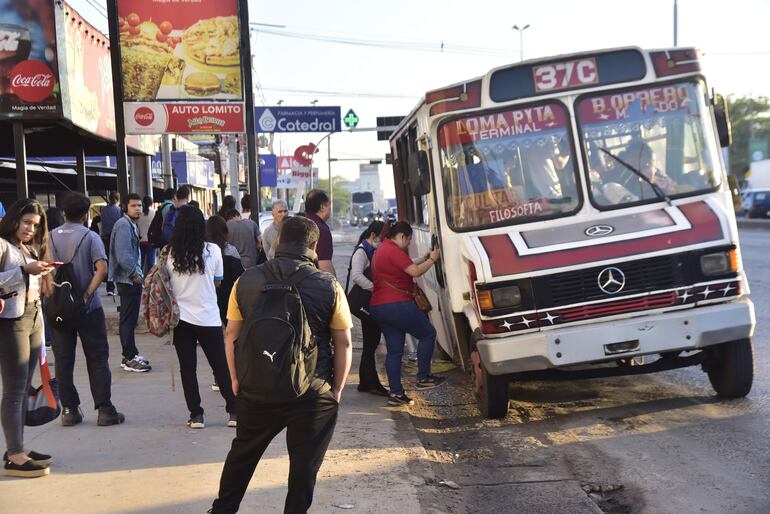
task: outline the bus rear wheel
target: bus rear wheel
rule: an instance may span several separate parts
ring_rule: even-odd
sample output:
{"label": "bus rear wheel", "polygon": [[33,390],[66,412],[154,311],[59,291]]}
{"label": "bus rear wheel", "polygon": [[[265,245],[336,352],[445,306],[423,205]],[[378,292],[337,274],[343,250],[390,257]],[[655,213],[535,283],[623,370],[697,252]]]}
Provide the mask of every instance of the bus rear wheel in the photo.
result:
{"label": "bus rear wheel", "polygon": [[509,378],[504,375],[500,376],[492,375],[486,370],[480,359],[478,351],[474,350],[471,355],[471,360],[473,364],[473,369],[474,387],[482,416],[488,419],[498,419],[503,418],[507,415],[508,407],[508,392]]}
{"label": "bus rear wheel", "polygon": [[744,397],[751,391],[753,380],[753,349],[751,339],[748,338],[729,342],[713,346],[709,349],[710,355],[706,364],[706,370],[711,383],[718,396],[724,398],[737,398]]}

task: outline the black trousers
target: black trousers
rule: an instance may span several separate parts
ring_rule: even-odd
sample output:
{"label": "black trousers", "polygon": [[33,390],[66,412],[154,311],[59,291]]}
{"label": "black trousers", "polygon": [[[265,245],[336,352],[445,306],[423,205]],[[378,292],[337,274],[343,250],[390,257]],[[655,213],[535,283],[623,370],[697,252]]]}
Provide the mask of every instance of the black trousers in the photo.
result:
{"label": "black trousers", "polygon": [[382,333],[376,322],[370,317],[364,317],[361,321],[362,334],[363,338],[363,347],[361,359],[359,367],[359,383],[361,389],[377,389],[382,387],[376,370],[375,357],[376,350],[380,342]]}
{"label": "black trousers", "polygon": [[232,390],[231,381],[228,369],[224,347],[224,338],[221,326],[209,327],[195,325],[180,320],[173,333],[173,343],[179,360],[182,383],[186,403],[192,417],[203,414],[197,376],[197,349],[196,342],[199,343],[210,365],[220,389],[220,393],[226,402],[226,409],[228,413],[235,413],[235,400]]}
{"label": "black trousers", "polygon": [[76,356],[77,339],[79,334],[85,356],[91,392],[94,402],[94,409],[111,406],[111,373],[109,365],[109,347],[107,337],[104,310],[100,308],[83,317],[76,328],[69,330],[52,327],[53,342],[52,346],[55,358],[55,369],[58,382],[61,401],[63,407],[77,408],[80,404],[80,399],[73,381],[73,373]]}
{"label": "black trousers", "polygon": [[238,422],[237,431],[223,468],[218,497],[213,504],[213,513],[236,513],[258,463],[269,444],[283,429],[287,428],[286,440],[290,463],[288,490],[284,511],[288,514],[304,514],[311,507],[316,478],[335,428],[339,406],[330,391],[322,393],[313,390],[289,404],[267,404],[249,401],[242,398],[237,398]]}

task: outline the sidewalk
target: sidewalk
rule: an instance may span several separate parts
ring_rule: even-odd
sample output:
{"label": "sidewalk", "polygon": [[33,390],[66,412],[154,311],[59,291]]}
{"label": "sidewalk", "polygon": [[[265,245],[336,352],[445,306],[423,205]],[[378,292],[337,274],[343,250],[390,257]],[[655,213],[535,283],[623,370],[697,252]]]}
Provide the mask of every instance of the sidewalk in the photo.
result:
{"label": "sidewalk", "polygon": [[[212,376],[203,354],[199,351],[199,379],[206,419],[206,429],[191,430],[185,426],[188,415],[183,397],[175,352],[164,341],[146,334],[137,337],[138,349],[152,363],[153,371],[143,374],[124,372],[120,367],[120,346],[117,336],[110,336],[114,405],[127,416],[125,425],[97,428],[82,352],[78,350],[76,377],[85,421],[76,427],[62,427],[59,420],[44,426],[25,429],[26,447],[54,455],[51,476],[39,479],[17,479],[0,477],[0,498],[3,514],[54,513],[205,513],[216,495],[220,473],[235,430],[227,427],[223,398],[210,388]],[[384,398],[356,392],[357,372],[361,346],[360,335],[354,337],[354,363],[344,394],[337,428],[318,479],[312,512],[342,512],[341,505],[357,513],[413,513],[421,511],[418,494],[432,476],[426,454],[405,411],[386,407]],[[283,433],[275,439],[258,466],[240,512],[282,512],[289,466]],[[105,307],[113,303],[105,297]]]}

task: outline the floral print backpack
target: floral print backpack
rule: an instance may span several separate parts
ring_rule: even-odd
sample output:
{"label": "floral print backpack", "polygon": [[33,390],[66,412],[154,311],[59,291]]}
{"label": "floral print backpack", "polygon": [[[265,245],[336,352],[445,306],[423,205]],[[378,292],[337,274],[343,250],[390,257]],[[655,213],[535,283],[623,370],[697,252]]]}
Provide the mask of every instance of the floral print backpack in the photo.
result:
{"label": "floral print backpack", "polygon": [[142,317],[146,322],[150,333],[158,337],[162,337],[171,331],[179,323],[179,308],[172,290],[169,273],[166,265],[170,247],[166,246],[161,251],[157,262],[154,267],[150,270],[145,278],[141,301],[142,305]]}

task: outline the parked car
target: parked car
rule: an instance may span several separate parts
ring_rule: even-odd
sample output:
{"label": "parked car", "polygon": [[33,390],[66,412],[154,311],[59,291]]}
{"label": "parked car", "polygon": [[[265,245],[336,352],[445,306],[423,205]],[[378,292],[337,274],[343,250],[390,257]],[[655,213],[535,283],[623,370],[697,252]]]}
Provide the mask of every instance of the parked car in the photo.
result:
{"label": "parked car", "polygon": [[745,197],[742,205],[745,210],[747,218],[766,218],[770,217],[770,190],[764,189],[766,190],[755,190],[748,193]]}

